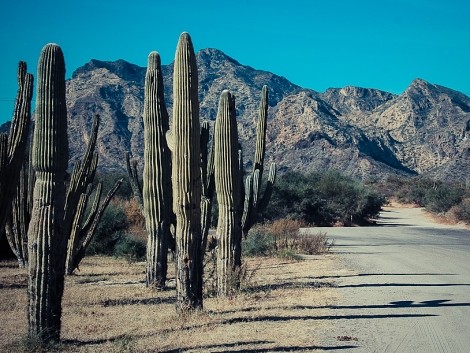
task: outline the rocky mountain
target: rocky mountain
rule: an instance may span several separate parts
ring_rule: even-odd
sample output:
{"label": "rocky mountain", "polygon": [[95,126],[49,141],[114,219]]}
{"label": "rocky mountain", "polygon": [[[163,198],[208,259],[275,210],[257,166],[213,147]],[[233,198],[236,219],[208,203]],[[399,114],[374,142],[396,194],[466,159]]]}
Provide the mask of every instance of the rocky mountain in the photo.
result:
{"label": "rocky mountain", "polygon": [[[106,62],[93,60],[74,72],[72,79],[67,82],[67,100],[69,116],[70,149],[72,158],[77,158],[82,155],[94,114],[99,113],[102,119],[98,145],[100,156],[99,166],[104,169],[124,168],[123,159],[125,151],[130,151],[135,157],[143,157],[143,124],[142,120],[144,92],[143,87],[146,68],[140,67],[121,60],[114,62]],[[239,135],[246,152],[246,160],[249,161],[254,144],[255,125],[261,89],[264,84],[269,84],[270,106],[274,107],[285,97],[302,89],[284,78],[265,71],[260,71],[240,64],[216,49],[204,49],[197,53],[199,85],[200,111],[201,119],[215,120],[220,93],[225,89],[230,89],[235,96],[239,123]],[[171,113],[172,99],[172,65],[163,66],[166,104]]]}
{"label": "rocky mountain", "polygon": [[[269,88],[269,108],[267,160],[277,162],[281,172],[291,170],[306,171],[333,168],[360,178],[382,178],[387,175],[407,175],[426,174],[440,179],[465,180],[470,171],[470,98],[459,92],[417,79],[399,96],[379,90],[355,87],[331,88],[322,93],[300,87],[277,75],[245,66],[216,49],[205,49],[197,53],[201,119],[215,120],[220,93],[227,88],[235,95],[240,139],[243,147],[246,166],[250,167],[253,153],[256,121],[261,87],[266,84]],[[122,60],[111,62],[93,60],[74,72],[67,84],[70,150],[73,160],[82,155],[88,138],[94,114],[100,114],[102,121],[98,139],[101,169],[124,169],[124,152],[129,151],[139,159],[143,157],[143,89],[145,69]],[[163,66],[166,101],[170,112],[172,103],[172,65]]]}

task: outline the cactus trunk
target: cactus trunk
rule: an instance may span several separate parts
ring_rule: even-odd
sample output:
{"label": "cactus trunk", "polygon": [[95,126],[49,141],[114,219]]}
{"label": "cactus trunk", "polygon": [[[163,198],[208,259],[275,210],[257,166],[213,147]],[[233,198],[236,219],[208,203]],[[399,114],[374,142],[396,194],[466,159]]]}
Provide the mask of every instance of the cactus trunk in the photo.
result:
{"label": "cactus trunk", "polygon": [[163,75],[162,76],[160,56],[156,51],[149,54],[145,84],[144,117],[144,166],[143,189],[143,208],[147,232],[147,258],[146,285],[162,289],[165,285],[167,274],[167,266],[168,246],[170,235],[171,205],[171,157],[166,140],[165,135],[169,128],[169,119],[164,100]]}
{"label": "cactus trunk", "polygon": [[234,99],[228,91],[224,91],[221,95],[214,133],[214,147],[215,184],[219,208],[218,224],[216,233],[217,241],[217,281],[218,295],[222,296],[226,295],[233,289],[239,287],[239,280],[238,275],[241,264],[241,243],[240,204],[240,178],[238,146],[238,138]]}
{"label": "cactus trunk", "polygon": [[198,77],[195,54],[189,34],[183,33],[180,37],[176,51],[174,64],[173,111],[172,129],[168,139],[172,154],[173,210],[176,216],[176,229],[175,233],[176,243],[176,276],[177,310],[185,310],[202,308],[202,261],[201,212],[200,205],[201,201],[200,140],[200,130],[198,92]]}
{"label": "cactus trunk", "polygon": [[67,119],[65,93],[65,65],[63,55],[60,47],[54,44],[48,44],[43,48],[38,64],[38,77],[36,111],[36,123],[33,140],[32,163],[37,176],[34,189],[32,217],[28,233],[29,265],[29,273],[28,296],[29,302],[28,319],[30,335],[37,336],[43,342],[58,341],[60,337],[61,315],[61,303],[64,285],[65,258],[67,241],[67,235],[63,227],[65,196],[65,179],[68,160]]}
{"label": "cactus trunk", "polygon": [[9,135],[0,134],[0,229],[3,230],[11,212],[11,203],[15,195],[20,173],[23,163],[28,134],[29,126],[31,118],[31,104],[33,85],[33,75],[26,73],[27,67],[25,62],[20,62],[18,66],[18,92],[16,97],[13,117]]}

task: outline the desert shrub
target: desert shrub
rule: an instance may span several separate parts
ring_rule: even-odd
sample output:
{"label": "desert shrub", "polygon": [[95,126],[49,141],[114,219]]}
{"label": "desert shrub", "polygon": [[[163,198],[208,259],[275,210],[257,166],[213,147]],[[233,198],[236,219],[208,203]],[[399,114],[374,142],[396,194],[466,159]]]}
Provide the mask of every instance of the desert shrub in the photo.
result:
{"label": "desert shrub", "polygon": [[279,256],[285,258],[295,259],[297,254],[307,254],[312,255],[325,253],[329,251],[332,244],[329,242],[325,232],[319,232],[315,234],[307,234],[299,229],[308,226],[305,222],[297,220],[287,219],[280,219],[267,224],[263,227],[264,231],[274,239],[273,244],[275,253]]}
{"label": "desert shrub", "polygon": [[300,253],[305,254],[312,255],[321,254],[329,252],[331,248],[334,244],[334,242],[330,242],[325,232],[319,232],[315,234],[300,234],[299,239],[297,243],[297,248]]}
{"label": "desert shrub", "polygon": [[437,184],[436,186],[427,190],[425,194],[425,207],[430,211],[439,213],[446,212],[452,207],[459,204],[462,199],[463,194],[463,190],[459,187],[448,184]]}
{"label": "desert shrub", "polygon": [[146,246],[145,242],[138,238],[134,236],[130,235],[125,235],[120,237],[114,247],[113,255],[117,257],[122,257],[127,258],[128,262],[132,262],[145,260],[146,254]]}
{"label": "desert shrub", "polygon": [[122,178],[123,180],[122,184],[116,192],[115,198],[128,199],[132,197],[132,191],[127,174],[123,172],[101,172],[96,174],[94,181],[94,185],[101,181],[103,185],[103,193],[105,194],[113,187],[117,180]]}
{"label": "desert shrub", "polygon": [[102,254],[113,255],[114,247],[120,238],[123,237],[127,228],[127,216],[121,204],[113,200],[109,204],[104,213],[98,225],[94,236],[87,250],[87,254]]}
{"label": "desert shrub", "polygon": [[298,173],[287,173],[277,179],[271,201],[263,215],[265,219],[270,220],[285,218],[301,220],[307,223],[325,226],[341,223],[345,224],[366,222],[370,218],[376,217],[386,202],[385,197],[362,183],[334,171],[323,173],[312,173],[305,175]]}
{"label": "desert shrub", "polygon": [[459,204],[459,205],[454,206],[453,211],[457,219],[457,220],[462,221],[466,223],[470,223],[470,198],[464,198]]}
{"label": "desert shrub", "polygon": [[271,235],[267,233],[263,226],[256,226],[249,231],[247,238],[243,241],[242,245],[242,249],[243,255],[248,256],[264,256],[268,255],[272,252],[273,246],[273,239]]}
{"label": "desert shrub", "polygon": [[267,233],[272,237],[273,241],[274,250],[277,251],[281,249],[287,249],[291,250],[296,248],[299,237],[299,228],[307,226],[305,222],[301,220],[289,219],[283,218],[269,223],[264,227]]}
{"label": "desert shrub", "polygon": [[416,178],[412,178],[405,181],[396,191],[395,197],[399,202],[407,204],[414,204],[421,207],[424,207],[426,203],[426,195],[427,191],[435,187],[436,182],[427,178],[420,177]]}

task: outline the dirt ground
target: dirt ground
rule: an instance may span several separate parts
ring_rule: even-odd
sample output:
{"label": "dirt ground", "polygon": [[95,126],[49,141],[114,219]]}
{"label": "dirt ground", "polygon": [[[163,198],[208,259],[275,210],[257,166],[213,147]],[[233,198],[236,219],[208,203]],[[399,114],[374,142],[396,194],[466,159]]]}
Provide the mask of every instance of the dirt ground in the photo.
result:
{"label": "dirt ground", "polygon": [[[338,269],[337,255],[327,254],[294,261],[277,258],[251,258],[247,260],[247,276],[240,293],[226,299],[206,298],[203,311],[183,316],[176,313],[174,303],[174,279],[170,278],[168,290],[162,291],[153,291],[144,287],[144,263],[131,263],[109,257],[86,257],[78,274],[67,278],[63,302],[62,343],[54,350],[66,352],[279,352],[287,351],[306,352],[351,348],[355,345],[348,336],[332,338],[333,342],[326,346],[322,345],[323,338],[318,336],[317,332],[328,332],[332,324],[330,307],[337,304],[338,296],[335,279]],[[35,344],[26,341],[27,323],[26,315],[27,297],[27,271],[17,268],[15,262],[0,262],[0,351],[5,352],[23,351]]]}

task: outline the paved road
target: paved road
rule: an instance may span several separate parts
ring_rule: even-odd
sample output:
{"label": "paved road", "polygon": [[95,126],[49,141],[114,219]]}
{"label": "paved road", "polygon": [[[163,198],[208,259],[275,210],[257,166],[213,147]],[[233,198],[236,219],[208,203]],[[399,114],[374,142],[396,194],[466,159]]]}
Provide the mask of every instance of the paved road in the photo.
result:
{"label": "paved road", "polygon": [[333,330],[321,333],[327,346],[340,346],[337,336],[351,337],[351,352],[378,352],[383,353],[406,352],[470,352],[470,231],[458,226],[448,226],[435,223],[421,209],[399,208],[388,208],[383,212],[378,227],[324,228],[330,238],[336,241],[335,251],[339,256],[346,271],[330,278],[338,284],[339,299],[332,307]]}

